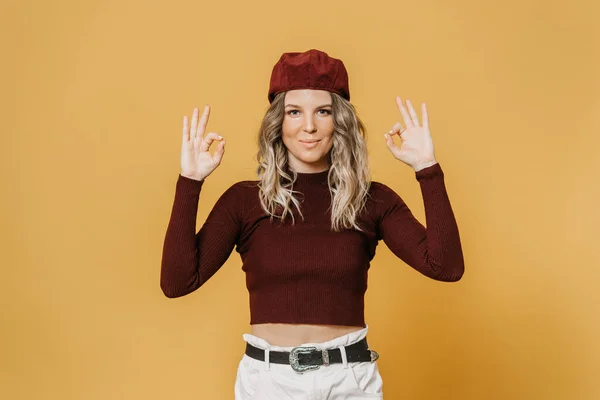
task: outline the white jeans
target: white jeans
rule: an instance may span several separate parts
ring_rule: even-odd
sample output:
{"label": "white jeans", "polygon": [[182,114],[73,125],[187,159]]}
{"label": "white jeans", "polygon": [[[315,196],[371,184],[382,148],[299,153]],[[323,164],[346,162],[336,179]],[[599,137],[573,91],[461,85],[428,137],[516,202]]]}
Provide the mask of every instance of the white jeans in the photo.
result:
{"label": "white jeans", "polygon": [[264,399],[271,399],[284,400],[290,399],[331,400],[345,400],[371,398],[376,399],[383,399],[382,389],[383,383],[378,369],[377,362],[361,362],[347,363],[344,347],[357,342],[366,337],[368,326],[362,329],[336,338],[330,341],[322,343],[306,343],[301,346],[315,346],[318,350],[341,348],[343,362],[320,367],[319,369],[298,373],[289,365],[268,363],[268,351],[289,351],[294,347],[283,347],[273,346],[263,339],[250,334],[243,334],[243,339],[254,346],[265,349],[265,361],[256,360],[244,354],[238,366],[235,388],[235,400]]}

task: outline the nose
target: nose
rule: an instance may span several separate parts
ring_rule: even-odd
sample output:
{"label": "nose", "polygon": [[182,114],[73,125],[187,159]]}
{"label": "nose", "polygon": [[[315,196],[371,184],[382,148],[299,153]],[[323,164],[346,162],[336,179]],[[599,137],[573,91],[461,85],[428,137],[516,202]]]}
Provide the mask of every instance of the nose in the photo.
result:
{"label": "nose", "polygon": [[304,129],[306,132],[313,133],[316,131],[316,125],[313,119],[313,116],[309,114],[307,114],[305,118]]}

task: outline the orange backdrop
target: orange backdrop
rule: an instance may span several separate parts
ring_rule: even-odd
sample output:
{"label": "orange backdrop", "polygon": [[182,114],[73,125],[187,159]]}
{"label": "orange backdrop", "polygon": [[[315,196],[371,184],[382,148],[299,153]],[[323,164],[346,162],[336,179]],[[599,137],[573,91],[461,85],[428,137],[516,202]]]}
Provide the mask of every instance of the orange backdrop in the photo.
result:
{"label": "orange backdrop", "polygon": [[268,105],[266,97],[271,68],[282,52],[318,48],[346,62],[354,105],[367,126],[373,178],[390,186],[402,196],[418,218],[424,223],[422,197],[412,169],[391,157],[382,136],[400,117],[394,95],[428,104],[434,142],[461,232],[466,264],[465,277],[457,284],[445,284],[425,278],[393,256],[382,242],[371,268],[366,311],[371,346],[379,352],[386,399],[586,399],[599,399],[600,344],[599,282],[600,124],[599,2],[590,0],[557,1],[511,0],[498,3],[466,0],[403,2],[202,2],[182,0],[155,2],[132,0],[93,2],[36,0],[3,3],[1,15],[2,67],[2,276],[0,336],[0,397],[6,399],[232,399],[236,368],[244,347],[241,335],[249,329],[248,299],[238,253],[200,290],[179,299],[164,298],[159,286],[161,252],[179,170],[182,116],[209,102],[213,108],[209,128],[228,139],[224,163],[208,178],[199,201],[198,228],[221,193],[235,181],[255,178],[256,129]]}

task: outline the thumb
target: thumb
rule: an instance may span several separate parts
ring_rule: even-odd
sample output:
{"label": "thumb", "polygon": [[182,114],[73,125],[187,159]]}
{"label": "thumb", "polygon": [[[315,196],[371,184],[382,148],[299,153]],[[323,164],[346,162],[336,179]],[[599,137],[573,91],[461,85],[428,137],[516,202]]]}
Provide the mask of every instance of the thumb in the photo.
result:
{"label": "thumb", "polygon": [[213,156],[213,160],[217,165],[221,163],[222,158],[224,154],[225,148],[225,140],[223,139],[218,145],[218,146]]}
{"label": "thumb", "polygon": [[390,150],[399,148],[398,147],[394,142],[393,138],[390,133],[385,133],[384,136],[386,140],[386,144],[387,146]]}

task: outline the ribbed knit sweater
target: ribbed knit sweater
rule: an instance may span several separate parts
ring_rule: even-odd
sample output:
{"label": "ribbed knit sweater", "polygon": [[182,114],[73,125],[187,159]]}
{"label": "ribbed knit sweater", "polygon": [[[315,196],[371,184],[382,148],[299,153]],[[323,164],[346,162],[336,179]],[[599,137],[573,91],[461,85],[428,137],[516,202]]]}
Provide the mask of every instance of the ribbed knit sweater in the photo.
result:
{"label": "ribbed knit sweater", "polygon": [[369,268],[380,239],[401,260],[422,274],[435,280],[452,282],[460,279],[465,268],[458,229],[445,186],[443,171],[439,163],[414,173],[421,187],[427,229],[415,218],[401,197],[385,184],[372,181],[365,211],[357,220],[362,232],[352,228],[335,233],[331,228],[331,197],[327,181],[328,171],[316,173],[298,173],[293,189],[300,202],[304,221],[292,204],[295,220],[294,226],[290,218],[269,220],[269,216],[260,206],[258,181],[241,181],[230,186],[218,199],[197,233],[196,222],[199,198],[204,181],[199,181],[179,175],[176,186],[174,203],[164,242],[161,269],[160,285],[165,295],[171,298],[183,296],[196,290],[212,277],[227,260],[235,247],[241,258],[250,300],[250,323],[291,323],[365,326],[364,303]]}

